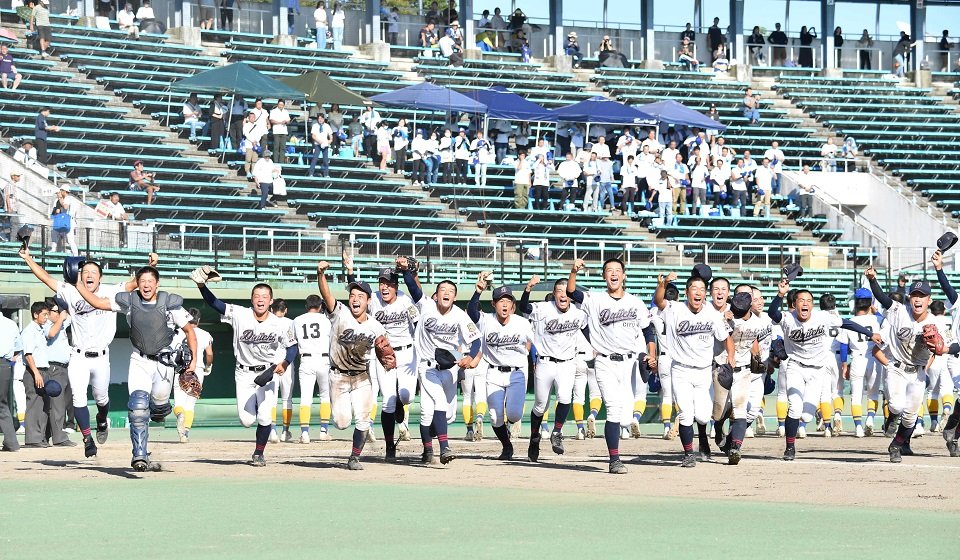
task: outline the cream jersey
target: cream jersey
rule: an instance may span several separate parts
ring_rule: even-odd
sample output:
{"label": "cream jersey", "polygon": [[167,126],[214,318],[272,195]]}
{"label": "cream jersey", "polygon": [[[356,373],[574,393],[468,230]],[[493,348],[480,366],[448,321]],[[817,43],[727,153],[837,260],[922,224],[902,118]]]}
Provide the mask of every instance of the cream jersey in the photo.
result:
{"label": "cream jersey", "polygon": [[[198,356],[197,361],[198,367],[202,366],[204,362],[204,353],[207,348],[211,346],[213,342],[212,335],[208,332],[194,325],[194,331],[197,343],[197,348]],[[171,346],[175,347],[180,344],[185,340],[186,336],[185,332],[179,329],[173,340]]]}
{"label": "cream jersey", "polygon": [[715,355],[714,348],[715,341],[725,341],[729,336],[727,324],[720,312],[708,304],[697,313],[692,312],[686,303],[669,301],[662,314],[665,326],[668,353],[674,363],[696,368],[709,368]]}
{"label": "cream jersey", "polygon": [[391,343],[395,347],[407,346],[413,343],[413,335],[419,314],[418,308],[410,297],[404,293],[398,291],[395,300],[389,304],[384,302],[380,293],[376,291],[370,300],[368,311],[386,330]]}
{"label": "cream jersey", "polygon": [[[64,282],[59,282],[56,294],[66,303],[69,314],[73,322],[71,329],[72,335],[72,347],[82,351],[98,351],[107,349],[116,336],[116,312],[97,309],[86,302],[75,287]],[[124,283],[109,286],[101,284],[95,293],[99,297],[106,298],[113,302],[117,294],[125,291]]]}
{"label": "cream jersey", "polygon": [[733,339],[735,350],[735,362],[738,367],[749,365],[751,361],[753,344],[756,341],[761,351],[761,358],[763,358],[763,352],[761,342],[763,338],[767,338],[767,351],[769,348],[771,327],[769,319],[765,322],[761,317],[750,313],[742,319],[733,319],[733,329],[730,335]]}
{"label": "cream jersey", "polygon": [[613,298],[605,291],[584,291],[581,309],[586,313],[590,334],[590,342],[597,353],[606,356],[612,354],[624,354],[645,351],[642,332],[651,322],[651,313],[642,300],[634,295],[625,293],[620,299]]}
{"label": "cream jersey", "polygon": [[812,310],[810,318],[805,322],[799,322],[794,311],[783,314],[779,324],[783,330],[785,351],[790,358],[804,364],[817,366],[828,364],[827,359],[834,359],[831,347],[835,333],[831,335],[831,329],[838,329],[842,324],[842,318],[834,314],[818,310]]}
{"label": "cream jersey", "polygon": [[[843,329],[841,329],[836,341],[840,344],[846,344],[848,347],[848,352],[849,356],[872,356],[874,344],[869,338],[859,333]],[[875,314],[871,313],[854,316],[849,320],[860,325],[868,329],[873,333],[879,333],[881,329],[879,322]]]}
{"label": "cream jersey", "polygon": [[511,315],[505,324],[500,323],[495,313],[483,313],[480,317],[479,325],[482,343],[481,350],[484,359],[493,366],[509,366],[518,369],[525,369],[528,362],[528,343],[534,343],[534,336],[533,327],[527,319],[518,315]]}
{"label": "cream jersey", "polygon": [[752,314],[757,324],[753,327],[757,333],[757,339],[759,343],[761,353],[760,360],[767,360],[772,342],[776,338],[779,327],[773,325],[772,320],[766,312],[763,312],[758,315]]}
{"label": "cream jersey", "polygon": [[547,356],[561,360],[569,360],[575,357],[577,350],[577,343],[578,335],[586,325],[586,316],[584,312],[571,305],[566,312],[561,312],[553,302],[540,302],[532,304],[533,310],[527,317],[534,330],[534,343],[540,356]]}
{"label": "cream jersey", "polygon": [[329,351],[331,367],[342,372],[352,373],[368,371],[370,360],[375,359],[374,341],[379,337],[386,334],[384,327],[368,313],[365,321],[361,322],[356,319],[349,308],[338,301],[331,312],[327,314],[331,324],[331,333]]}
{"label": "cream jersey", "polygon": [[233,304],[226,304],[225,312],[221,318],[222,322],[231,325],[234,331],[233,336],[233,347],[236,360],[239,365],[248,366],[271,365],[275,364],[279,353],[295,343],[295,338],[289,323],[284,322],[270,312],[262,322],[257,319],[252,308]]}
{"label": "cream jersey", "polygon": [[425,360],[433,360],[437,349],[442,349],[452,352],[456,352],[463,347],[468,347],[480,337],[480,330],[471,320],[465,311],[454,305],[446,314],[441,314],[434,300],[426,295],[417,303],[420,315],[415,332],[415,347],[418,356]]}
{"label": "cream jersey", "polygon": [[307,312],[293,319],[293,328],[295,337],[301,357],[310,354],[309,358],[319,357],[330,352],[331,323],[324,312]]}
{"label": "cream jersey", "polygon": [[[293,333],[294,335],[292,340],[296,341],[296,334],[293,330],[294,320],[287,317],[278,317],[283,325],[283,328]],[[285,358],[286,351],[286,347],[282,347],[284,348],[279,348],[274,363],[278,363],[282,362]]]}
{"label": "cream jersey", "polygon": [[578,331],[576,338],[576,348],[577,354],[585,355],[587,360],[593,359],[595,354],[593,349],[586,337],[582,331]]}
{"label": "cream jersey", "polygon": [[913,318],[911,310],[895,300],[885,313],[882,336],[884,343],[881,347],[887,358],[916,366],[925,366],[930,356],[930,352],[923,341],[922,334],[923,326],[927,324],[937,324],[937,318],[929,312],[923,321],[918,322]]}

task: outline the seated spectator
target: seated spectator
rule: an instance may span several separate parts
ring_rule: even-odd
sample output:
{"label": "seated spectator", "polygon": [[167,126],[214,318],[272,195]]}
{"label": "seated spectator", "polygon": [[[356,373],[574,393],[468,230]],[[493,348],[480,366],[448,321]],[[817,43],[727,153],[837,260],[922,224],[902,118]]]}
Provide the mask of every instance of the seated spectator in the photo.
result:
{"label": "seated spectator", "polygon": [[726,43],[720,43],[713,52],[714,59],[713,64],[713,68],[716,73],[723,73],[729,71],[729,62]]}
{"label": "seated spectator", "polygon": [[193,142],[197,142],[197,129],[204,129],[205,123],[200,120],[203,116],[198,97],[196,93],[191,93],[188,99],[183,105],[181,113],[183,114],[184,123],[190,127],[190,132],[189,141]]}
{"label": "seated spectator", "polygon": [[430,19],[424,27],[420,29],[419,40],[419,46],[425,49],[431,48],[437,43],[437,39],[435,31],[435,24],[433,19]]}
{"label": "seated spectator", "polygon": [[567,37],[567,40],[564,51],[566,55],[571,56],[573,60],[573,68],[579,68],[582,60],[582,54],[581,54],[576,32],[570,32]]}
{"label": "seated spectator", "polygon": [[120,197],[118,192],[112,192],[109,196],[109,212],[106,218],[117,221],[128,221],[130,218],[120,201]]}
{"label": "seated spectator", "polygon": [[128,36],[132,36],[138,40],[140,31],[139,27],[135,24],[135,13],[134,15],[132,4],[126,3],[123,10],[117,14],[117,19],[119,30],[127,32]]}
{"label": "seated spectator", "polygon": [[142,22],[156,19],[150,0],[144,0],[142,5],[138,9],[135,16],[138,21]]}
{"label": "seated spectator", "polygon": [[497,36],[496,32],[490,29],[485,29],[476,34],[476,48],[484,52],[494,52],[496,49],[496,44]]}
{"label": "seated spectator", "polygon": [[9,79],[13,81],[11,89],[16,90],[20,84],[23,76],[17,70],[13,56],[9,52],[8,44],[4,44],[0,46],[0,83],[3,89],[7,89]]}
{"label": "seated spectator", "polygon": [[447,28],[445,35],[451,37],[458,46],[462,47],[463,43],[463,34],[458,21],[455,20],[450,23],[450,27]]}
{"label": "seated spectator", "polygon": [[765,55],[763,51],[765,41],[759,26],[754,26],[752,33],[746,40],[746,45],[748,46],[750,55],[751,63],[756,66],[764,65],[765,61]]}
{"label": "seated spectator", "polygon": [[821,148],[821,155],[822,159],[820,165],[821,171],[836,172],[837,168],[836,159],[838,148],[833,142],[832,138],[828,138],[826,143]]}
{"label": "seated spectator", "polygon": [[690,40],[684,37],[678,56],[678,61],[683,64],[685,69],[689,71],[699,71],[699,61],[695,58]]}
{"label": "seated spectator", "polygon": [[598,60],[599,66],[628,68],[629,64],[626,56],[616,50],[609,36],[604,36],[599,49]]}
{"label": "seated spectator", "polygon": [[161,189],[155,184],[155,173],[152,172],[148,173],[144,171],[144,166],[141,160],[134,161],[134,169],[130,173],[129,189],[135,191],[146,191],[147,195],[146,205],[152,205],[155,193]]}
{"label": "seated spectator", "polygon": [[444,35],[439,41],[438,45],[440,50],[441,55],[449,60],[451,66],[458,67],[463,66],[463,59],[462,49],[450,35]]}
{"label": "seated spectator", "polygon": [[754,94],[751,88],[748,87],[745,92],[742,102],[742,111],[744,116],[749,120],[749,124],[754,125],[759,123],[760,117],[758,108],[759,106],[759,94]]}
{"label": "seated spectator", "polygon": [[812,203],[813,195],[816,189],[813,176],[810,173],[810,169],[809,165],[804,165],[801,173],[797,179],[796,201],[799,208],[799,217],[810,217],[812,214]]}
{"label": "seated spectator", "polygon": [[101,200],[96,209],[98,217],[108,220],[118,221],[119,246],[122,248],[127,246],[127,223],[130,219],[123,206],[120,202],[119,193],[113,192],[108,194],[106,200]]}
{"label": "seated spectator", "polygon": [[15,152],[13,156],[14,160],[19,162],[25,166],[30,167],[37,161],[38,155],[37,149],[34,146],[33,142],[26,140],[21,145]]}

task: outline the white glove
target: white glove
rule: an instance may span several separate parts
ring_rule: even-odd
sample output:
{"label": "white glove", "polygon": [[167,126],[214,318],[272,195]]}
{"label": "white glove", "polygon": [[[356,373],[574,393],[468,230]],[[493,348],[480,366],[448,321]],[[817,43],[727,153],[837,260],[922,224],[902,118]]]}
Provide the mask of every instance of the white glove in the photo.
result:
{"label": "white glove", "polygon": [[190,277],[196,284],[205,284],[209,282],[217,282],[223,279],[214,268],[208,265],[204,265],[191,272]]}

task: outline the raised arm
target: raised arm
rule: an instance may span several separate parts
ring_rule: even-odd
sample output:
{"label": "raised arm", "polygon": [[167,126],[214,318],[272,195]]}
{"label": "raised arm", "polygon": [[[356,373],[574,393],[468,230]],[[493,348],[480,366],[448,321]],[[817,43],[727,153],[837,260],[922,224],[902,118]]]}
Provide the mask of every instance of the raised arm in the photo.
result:
{"label": "raised arm", "polygon": [[345,250],[342,254],[342,261],[345,272],[345,276],[348,283],[356,281],[356,278],[354,272],[354,267],[353,258]]}
{"label": "raised arm", "polygon": [[768,316],[770,317],[774,324],[779,324],[782,320],[782,308],[783,298],[789,290],[790,282],[783,278],[778,285],[778,294],[772,298],[768,308]]}
{"label": "raised arm", "polygon": [[327,309],[331,311],[335,308],[336,303],[326,278],[326,271],[330,268],[330,263],[326,261],[322,261],[317,265],[318,277],[318,285],[321,297]]}
{"label": "raised arm", "polygon": [[533,288],[539,283],[540,279],[538,275],[534,274],[526,285],[521,296],[517,309],[521,313],[527,315],[533,313],[533,308],[529,301],[531,294]]}
{"label": "raised arm", "polygon": [[112,309],[111,302],[109,298],[99,296],[89,291],[86,287],[85,283],[81,281],[78,281],[75,287],[84,300],[93,307],[100,310],[109,311]]}
{"label": "raised arm", "polygon": [[666,309],[667,305],[667,300],[665,300],[665,289],[668,283],[676,280],[677,276],[675,272],[671,272],[665,277],[662,275],[658,275],[658,283],[654,295],[654,302],[658,309],[662,311]]}
{"label": "raised arm", "polygon": [[409,295],[414,302],[418,302],[422,299],[423,295],[422,287],[420,283],[417,271],[413,270],[410,270],[408,261],[406,257],[399,257],[397,260],[397,264],[403,272],[403,279]]}
{"label": "raised arm", "polygon": [[38,279],[56,293],[58,287],[58,281],[53,278],[50,274],[34,261],[27,248],[22,248],[18,253],[30,270]]}
{"label": "raised arm", "polygon": [[841,328],[855,332],[864,336],[872,340],[876,344],[882,344],[883,342],[882,338],[879,333],[875,333],[869,328],[852,321],[849,319],[843,319],[841,326]]}
{"label": "raised arm", "polygon": [[952,305],[956,303],[958,296],[956,291],[950,283],[945,273],[942,269],[942,254],[939,250],[934,253],[931,259],[936,271],[939,284],[942,290]]}
{"label": "raised arm", "polygon": [[882,305],[884,309],[888,309],[892,306],[893,301],[880,285],[876,277],[877,276],[875,268],[872,266],[864,271],[864,274],[869,281],[871,290],[875,299]]}
{"label": "raised arm", "polygon": [[583,302],[584,296],[583,292],[578,290],[576,286],[576,280],[578,272],[585,268],[585,262],[581,259],[576,259],[568,276],[567,291],[568,297],[578,304]]}

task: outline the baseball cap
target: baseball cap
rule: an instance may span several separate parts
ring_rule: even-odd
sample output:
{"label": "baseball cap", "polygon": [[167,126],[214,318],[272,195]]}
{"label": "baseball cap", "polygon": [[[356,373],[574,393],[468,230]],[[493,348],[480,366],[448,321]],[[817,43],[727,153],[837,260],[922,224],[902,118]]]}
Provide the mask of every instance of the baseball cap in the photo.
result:
{"label": "baseball cap", "polygon": [[782,273],[784,278],[791,282],[797,278],[803,275],[803,268],[797,263],[791,263],[782,268]]}
{"label": "baseball cap", "polygon": [[691,272],[691,277],[700,278],[705,282],[709,283],[712,278],[712,270],[707,264],[703,263],[696,263]]}
{"label": "baseball cap", "polygon": [[397,282],[397,274],[394,268],[384,267],[379,270],[378,280],[385,280],[389,282]]}
{"label": "baseball cap", "polygon": [[931,288],[929,282],[920,280],[915,282],[911,284],[909,289],[907,293],[911,295],[915,293],[920,293],[923,295],[927,296],[931,295]]}
{"label": "baseball cap", "polygon": [[735,294],[731,301],[731,312],[735,318],[740,319],[748,314],[752,305],[752,294],[747,292],[740,292]]}
{"label": "baseball cap", "polygon": [[511,289],[507,286],[502,286],[497,288],[493,291],[492,298],[493,302],[506,297],[514,301],[516,300]]}
{"label": "baseball cap", "polygon": [[958,236],[952,232],[946,232],[937,240],[937,244],[938,248],[941,252],[945,252],[954,246],[958,241]]}
{"label": "baseball cap", "polygon": [[873,295],[871,290],[866,288],[858,288],[854,294],[854,299],[873,299]]}
{"label": "baseball cap", "polygon": [[368,297],[372,295],[372,290],[370,286],[367,282],[361,281],[355,281],[349,283],[347,287],[348,292],[356,289],[361,291],[365,293]]}

